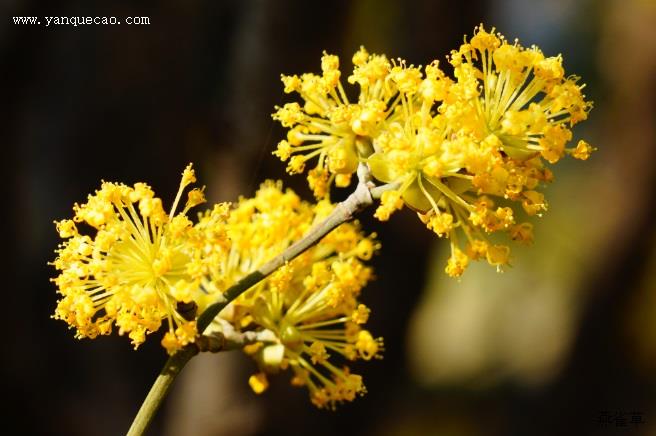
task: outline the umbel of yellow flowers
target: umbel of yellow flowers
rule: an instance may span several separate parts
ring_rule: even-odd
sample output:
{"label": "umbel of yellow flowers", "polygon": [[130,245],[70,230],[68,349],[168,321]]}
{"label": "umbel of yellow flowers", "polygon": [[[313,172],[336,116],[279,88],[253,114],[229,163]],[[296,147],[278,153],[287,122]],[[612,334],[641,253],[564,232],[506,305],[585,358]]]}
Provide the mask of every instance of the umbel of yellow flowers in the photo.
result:
{"label": "umbel of yellow flowers", "polygon": [[[361,376],[350,372],[345,363],[358,359],[369,360],[380,355],[383,339],[376,339],[361,326],[368,321],[369,309],[359,302],[360,291],[372,277],[372,269],[364,264],[379,246],[374,238],[363,235],[356,222],[343,224],[325,237],[316,245],[282,267],[269,278],[257,284],[230,304],[210,327],[210,331],[228,328],[240,331],[268,331],[271,335],[267,341],[258,341],[247,346],[244,350],[257,361],[260,371],[249,379],[252,389],[259,394],[268,387],[267,374],[289,369],[293,374],[292,385],[308,387],[312,402],[319,407],[333,408],[338,402],[351,401],[365,390]],[[253,198],[240,200],[231,212],[227,223],[231,249],[225,262],[219,265],[218,274],[228,286],[261,263],[277,255],[305,234],[310,227],[325,218],[334,207],[326,201],[314,205],[304,202],[291,190],[283,191],[279,183],[268,182],[262,185]],[[210,215],[201,216],[201,225]],[[216,299],[210,294],[209,302]]]}
{"label": "umbel of yellow flowers", "polygon": [[58,303],[54,317],[63,320],[76,330],[76,337],[81,338],[110,334],[115,324],[120,334],[127,334],[136,348],[145,341],[146,335],[159,329],[164,320],[168,330],[161,343],[170,353],[196,339],[196,323],[193,317],[187,319],[179,308],[189,305],[202,294],[201,283],[210,261],[224,249],[222,244],[212,245],[201,239],[186,214],[190,208],[205,201],[202,190],[194,189],[189,192],[184,207],[179,213],[175,213],[185,188],[196,180],[190,164],[184,171],[177,195],[169,213],[165,212],[161,201],[145,183],[137,183],[132,187],[121,184],[106,182],[93,195],[89,195],[87,203],[74,206],[74,218],[56,222],[59,235],[65,239],[57,251],[58,256],[53,264],[60,273],[54,280],[62,297]]}
{"label": "umbel of yellow flowers", "polygon": [[281,76],[287,93],[296,91],[304,101],[303,105],[290,103],[278,108],[273,117],[289,129],[286,139],[280,142],[274,154],[287,162],[289,173],[301,173],[311,159],[316,158],[316,165],[308,172],[307,179],[316,196],[322,199],[328,195],[330,185],[346,186],[360,161],[366,163],[376,179],[384,183],[393,183],[396,189],[385,192],[375,215],[381,221],[387,221],[391,214],[405,205],[417,212],[422,222],[439,236],[449,238],[452,251],[445,270],[450,276],[460,276],[470,260],[486,259],[488,263],[499,268],[509,263],[510,248],[505,244],[493,244],[487,235],[496,232],[506,233],[513,240],[527,244],[532,242],[532,224],[522,221],[522,216],[540,215],[548,207],[539,186],[554,179],[545,163],[554,164],[566,154],[585,161],[594,148],[580,140],[574,148],[565,147],[572,138],[571,127],[586,118],[592,104],[586,101],[577,77],[565,75],[561,56],[547,57],[536,47],[525,48],[479,26],[470,41],[451,53],[449,60],[454,70],[454,78],[447,77],[436,60],[423,68],[409,66],[402,60],[390,61],[383,55],[371,55],[362,47],[353,57],[354,70],[347,80],[361,88],[356,101],[350,102],[342,86],[338,57],[324,53],[321,64],[322,75]]}

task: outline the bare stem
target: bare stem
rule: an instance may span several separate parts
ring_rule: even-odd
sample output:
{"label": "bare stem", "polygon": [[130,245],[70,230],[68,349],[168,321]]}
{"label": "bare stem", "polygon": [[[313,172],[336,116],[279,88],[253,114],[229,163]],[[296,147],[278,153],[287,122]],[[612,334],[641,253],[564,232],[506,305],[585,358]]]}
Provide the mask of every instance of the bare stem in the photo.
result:
{"label": "bare stem", "polygon": [[198,349],[193,347],[185,347],[174,355],[169,357],[142,404],[127,433],[128,436],[139,435],[143,435],[170,389],[174,380],[188,361],[196,354],[198,353]]}
{"label": "bare stem", "polygon": [[[330,215],[314,227],[300,240],[290,246],[283,252],[237,282],[225,291],[221,300],[207,307],[197,320],[198,331],[202,334],[223,308],[250,288],[321,240],[325,236],[338,226],[352,219],[360,211],[373,204],[373,200],[381,195],[383,191],[397,188],[394,184],[375,187],[370,183],[369,169],[362,163],[358,169],[358,176],[359,182],[354,192],[345,200],[337,205]],[[173,381],[187,362],[198,352],[199,348],[198,344],[190,344],[169,358],[142,405],[130,428],[127,435],[132,436],[143,435],[170,388]],[[211,342],[200,347],[215,352],[216,344]],[[222,344],[220,349],[229,349]],[[241,338],[247,342],[252,338]]]}
{"label": "bare stem", "polygon": [[242,332],[235,330],[234,326],[221,318],[216,319],[220,325],[220,331],[213,332],[209,334],[200,336],[196,340],[196,344],[200,352],[210,352],[214,353],[222,351],[226,351],[245,348],[244,346],[258,342],[272,343],[277,341],[275,333],[270,330],[266,329],[258,331],[248,331]]}

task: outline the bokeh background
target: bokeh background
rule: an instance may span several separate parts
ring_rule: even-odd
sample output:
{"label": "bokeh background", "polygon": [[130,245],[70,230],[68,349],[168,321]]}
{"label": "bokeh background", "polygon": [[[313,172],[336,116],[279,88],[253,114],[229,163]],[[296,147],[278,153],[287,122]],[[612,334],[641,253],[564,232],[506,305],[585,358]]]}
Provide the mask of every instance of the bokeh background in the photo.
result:
{"label": "bokeh background", "polygon": [[[2,216],[6,242],[2,354],[3,434],[123,435],[166,357],[155,338],[135,352],[122,336],[76,341],[62,322],[51,320],[56,300],[51,261],[58,240],[51,221],[70,216],[72,204],[97,188],[101,179],[151,184],[162,198],[173,198],[182,168],[192,160],[211,200],[228,201],[252,193],[264,178],[280,178],[310,199],[302,176],[286,177],[283,165],[270,153],[284,131],[269,118],[274,105],[286,102],[278,74],[319,71],[322,49],[339,55],[347,71],[351,54],[360,46],[417,64],[441,60],[482,22],[527,45],[538,44],[548,55],[563,53],[567,72],[582,76],[596,108],[575,133],[600,148],[587,163],[564,159],[555,170],[556,182],[545,190],[551,208],[536,226],[536,242],[530,249],[514,251],[514,267],[499,275],[486,265],[474,265],[459,282],[443,276],[446,247],[405,210],[383,226],[366,213],[361,217],[367,229],[378,231],[384,248],[374,261],[378,279],[365,290],[364,299],[373,309],[370,329],[386,338],[385,358],[356,368],[365,376],[369,394],[333,413],[313,409],[304,391],[290,387],[286,375],[275,378],[270,390],[260,397],[249,391],[246,378],[256,369],[253,361],[238,352],[197,357],[187,366],[151,429],[151,435],[532,435],[656,435],[656,79],[656,2],[652,0],[432,0],[276,1],[180,1],[112,2],[4,0],[0,5],[1,137],[4,197]],[[150,26],[14,26],[12,16],[149,16]]]}

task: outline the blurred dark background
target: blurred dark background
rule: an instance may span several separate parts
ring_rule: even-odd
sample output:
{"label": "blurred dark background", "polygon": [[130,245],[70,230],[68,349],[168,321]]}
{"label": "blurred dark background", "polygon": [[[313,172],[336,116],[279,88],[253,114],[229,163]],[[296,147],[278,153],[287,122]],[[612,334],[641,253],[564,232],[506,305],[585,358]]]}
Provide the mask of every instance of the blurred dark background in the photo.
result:
{"label": "blurred dark background", "polygon": [[[280,178],[311,200],[303,176],[286,177],[283,165],[270,153],[284,132],[270,117],[274,105],[289,101],[279,81],[279,73],[319,72],[322,49],[340,56],[347,77],[352,53],[363,43],[369,50],[423,65],[438,58],[449,72],[445,56],[481,21],[525,45],[538,44],[548,55],[563,54],[567,73],[581,75],[596,108],[575,133],[600,148],[588,162],[566,161],[555,167],[556,182],[546,190],[551,209],[536,225],[536,243],[528,250],[515,250],[514,267],[501,275],[482,265],[472,267],[461,281],[449,280],[442,274],[446,244],[431,235],[408,210],[383,225],[374,221],[369,210],[362,218],[366,229],[378,231],[384,248],[374,261],[378,279],[365,290],[364,299],[373,309],[370,329],[386,338],[385,360],[358,365],[370,393],[333,413],[313,409],[304,390],[289,387],[286,374],[274,379],[271,389],[260,397],[249,391],[246,380],[256,365],[238,352],[198,357],[186,368],[150,431],[154,435],[508,435],[656,435],[656,212],[655,147],[656,95],[656,4],[650,0],[607,0],[337,1],[186,1],[136,2],[34,1],[6,0],[0,6],[1,141],[6,192],[2,216],[10,247],[5,256],[9,279],[4,290],[2,381],[4,434],[113,435],[124,433],[166,357],[155,337],[135,352],[123,336],[77,341],[63,323],[50,318],[57,300],[50,265],[58,240],[52,221],[71,216],[73,202],[80,202],[104,180],[150,183],[162,199],[173,198],[183,166],[193,161],[212,201],[229,201],[252,193],[264,178]],[[151,25],[15,26],[12,16],[148,16]]]}

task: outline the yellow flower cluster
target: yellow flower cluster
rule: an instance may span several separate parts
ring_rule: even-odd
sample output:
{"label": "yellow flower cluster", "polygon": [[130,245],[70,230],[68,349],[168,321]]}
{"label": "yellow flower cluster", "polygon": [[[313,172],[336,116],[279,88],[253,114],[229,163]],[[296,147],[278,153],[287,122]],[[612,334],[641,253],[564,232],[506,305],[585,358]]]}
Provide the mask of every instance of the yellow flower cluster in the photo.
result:
{"label": "yellow flower cluster", "polygon": [[368,54],[363,47],[353,57],[354,69],[347,81],[360,87],[358,102],[349,103],[340,81],[339,61],[336,56],[323,54],[322,75],[282,76],[286,92],[298,91],[305,104],[290,103],[278,108],[272,117],[291,129],[274,154],[289,162],[289,173],[302,173],[308,160],[318,156],[318,163],[308,174],[309,184],[317,197],[326,197],[332,182],[343,187],[360,162],[366,162],[376,179],[396,188],[384,193],[375,216],[383,222],[405,205],[418,212],[420,219],[440,237],[449,237],[451,244],[451,254],[446,267],[447,274],[460,277],[470,260],[484,259],[498,269],[509,263],[510,249],[506,244],[493,244],[487,235],[496,232],[506,233],[513,240],[525,243],[532,242],[532,224],[518,221],[522,212],[515,205],[520,203],[524,216],[538,215],[548,207],[539,186],[554,179],[545,163],[554,164],[565,154],[585,160],[593,149],[585,140],[570,149],[565,146],[572,138],[571,126],[586,119],[592,104],[586,101],[577,77],[565,76],[561,56],[547,57],[536,47],[524,48],[516,42],[510,44],[503,37],[479,26],[470,41],[451,53],[450,62],[454,69],[454,79],[446,77],[436,60],[423,68],[408,66],[403,60],[389,61],[385,56]]}
{"label": "yellow flower cluster", "polygon": [[[136,348],[145,341],[147,335],[160,329],[164,319],[168,328],[161,342],[170,355],[197,338],[196,318],[209,305],[221,300],[225,290],[303,237],[312,226],[330,214],[334,206],[325,200],[314,205],[304,202],[290,190],[283,191],[280,183],[265,182],[253,198],[242,198],[236,205],[219,204],[199,215],[195,225],[186,217],[189,209],[205,201],[202,189],[189,190],[184,208],[176,214],[177,207],[187,186],[196,180],[190,164],[184,171],[177,195],[169,213],[165,212],[161,201],[146,184],[138,183],[133,186],[106,182],[83,204],[74,206],[74,217],[55,223],[63,240],[53,264],[60,273],[54,280],[61,295],[54,316],[75,329],[78,338],[110,334],[115,326],[121,335],[127,334]],[[251,378],[250,383],[258,394],[264,389],[265,373],[290,367],[294,374],[293,385],[307,385],[314,405],[330,408],[365,392],[361,377],[349,371],[345,361],[380,357],[383,342],[361,327],[368,320],[369,310],[359,302],[360,290],[372,277],[372,270],[363,264],[380,247],[373,237],[363,235],[357,223],[344,223],[325,237],[321,241],[228,305],[208,330],[211,334],[223,329],[227,320],[233,332],[270,331],[270,340],[248,346],[246,350],[258,359],[262,372]]]}
{"label": "yellow flower cluster", "polygon": [[[368,319],[369,309],[358,301],[361,289],[371,278],[373,271],[362,263],[370,258],[379,245],[373,238],[364,236],[356,223],[344,223],[314,246],[236,299],[221,312],[220,318],[239,331],[268,331],[271,335],[269,340],[256,342],[246,347],[245,351],[257,360],[261,371],[250,378],[249,383],[256,393],[262,393],[268,385],[266,374],[289,368],[293,373],[292,385],[308,387],[312,402],[319,407],[333,408],[338,403],[351,400],[366,391],[361,376],[351,373],[345,364],[356,359],[369,360],[380,355],[383,341],[361,327]],[[279,183],[264,183],[253,199],[241,199],[232,211],[228,220],[229,234],[232,244],[231,252],[216,272],[229,285],[266,261],[280,253],[305,233],[307,229],[330,213],[333,206],[326,202],[311,205],[302,201],[291,190],[283,191]],[[222,322],[216,319],[209,330],[222,331]]]}
{"label": "yellow flower cluster", "polygon": [[186,344],[194,341],[196,336],[195,301],[202,293],[202,281],[212,262],[224,249],[228,238],[220,235],[211,246],[186,216],[189,209],[205,201],[202,189],[194,189],[188,192],[186,203],[182,211],[175,213],[185,188],[196,180],[191,164],[184,171],[177,195],[169,213],[165,212],[161,201],[147,184],[137,183],[132,187],[121,184],[106,182],[93,195],[89,195],[87,203],[74,206],[74,217],[56,223],[60,236],[65,239],[57,251],[58,256],[53,264],[60,273],[54,280],[63,298],[58,302],[54,318],[63,320],[76,330],[76,337],[81,338],[110,334],[115,324],[120,335],[127,334],[136,348],[145,341],[146,335],[159,329],[165,319],[168,329],[162,340],[162,344],[170,354]]}

